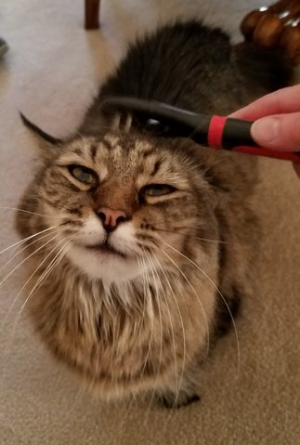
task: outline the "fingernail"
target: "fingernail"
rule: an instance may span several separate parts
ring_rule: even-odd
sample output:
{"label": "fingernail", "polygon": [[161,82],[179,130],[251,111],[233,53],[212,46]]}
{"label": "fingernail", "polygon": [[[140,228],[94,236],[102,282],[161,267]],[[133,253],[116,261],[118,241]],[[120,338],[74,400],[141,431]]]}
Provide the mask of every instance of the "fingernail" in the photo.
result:
{"label": "fingernail", "polygon": [[252,125],[251,130],[252,137],[256,140],[261,144],[265,143],[269,143],[273,141],[278,137],[279,129],[279,119],[275,117],[265,117],[267,118],[262,118],[258,120]]}

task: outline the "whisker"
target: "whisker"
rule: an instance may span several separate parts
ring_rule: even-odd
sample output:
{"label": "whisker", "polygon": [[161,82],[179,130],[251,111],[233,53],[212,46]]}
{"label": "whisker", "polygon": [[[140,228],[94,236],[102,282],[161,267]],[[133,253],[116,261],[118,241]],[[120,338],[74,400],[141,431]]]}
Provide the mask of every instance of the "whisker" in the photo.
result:
{"label": "whisker", "polygon": [[[191,229],[197,229],[194,224],[188,225],[182,225],[182,224],[175,227],[174,226],[174,221],[165,221],[167,220],[159,222],[155,221],[152,222],[150,221],[145,222],[153,229],[154,233],[157,232],[161,232],[173,234],[177,235],[186,236],[186,232],[181,234],[180,230],[188,230],[190,233]],[[193,234],[193,238],[198,240],[203,241],[220,244],[228,244],[228,242],[220,239],[213,239],[202,237],[194,236]],[[172,230],[158,227],[161,225],[165,225],[169,224],[167,223],[172,224],[173,228]],[[142,228],[142,233],[144,232]],[[152,235],[153,237],[153,232]]]}
{"label": "whisker", "polygon": [[[35,289],[33,288],[23,304],[16,318],[14,323],[13,328],[8,339],[7,345],[5,348],[5,352],[4,350],[5,355],[7,355],[9,348],[12,344],[14,337],[15,332],[18,322],[25,307],[25,306],[29,299],[31,295],[34,291]],[[54,260],[59,256],[62,251],[62,249],[64,249],[68,243],[66,243],[63,247],[58,253],[54,259]],[[14,304],[15,302],[18,297],[17,295],[17,297],[14,301],[12,307]],[[36,273],[38,268],[42,265],[40,265],[35,271],[34,273]],[[25,287],[27,283],[23,286],[23,288]],[[55,267],[58,263],[58,261],[55,265]],[[53,269],[49,272],[51,273]],[[22,290],[18,293],[20,294]],[[52,249],[51,254],[53,251]],[[60,257],[63,258],[63,257],[64,256]],[[10,311],[11,309],[12,308],[11,306]],[[47,257],[49,256],[48,254]],[[48,267],[46,270],[47,271]],[[38,284],[37,282],[36,285]]]}
{"label": "whisker", "polygon": [[[147,352],[146,355],[144,362],[144,367],[143,367],[140,379],[142,379],[147,363],[150,353],[153,337],[153,329],[154,325],[153,323],[154,319],[152,315],[151,317],[147,317],[150,319],[150,335]],[[144,257],[141,255],[143,275],[144,293],[144,301],[142,317],[144,320],[146,308],[147,288],[146,289],[147,283],[146,267]],[[148,301],[152,301],[151,298],[150,292],[149,290],[148,297]],[[148,290],[149,288],[150,284],[148,279]],[[153,308],[151,312],[149,313],[153,314]]]}
{"label": "whisker", "polygon": [[[146,270],[145,263],[143,256],[140,254],[137,258],[142,272],[143,286],[144,294],[144,298],[142,316],[142,321],[143,321],[145,317],[146,305],[147,281],[147,277],[145,271]],[[153,330],[153,318],[151,318],[151,328],[149,341],[146,356],[144,361],[144,365],[141,372],[140,378],[139,380],[141,381],[145,371],[148,359],[150,352],[152,342]],[[126,414],[123,418],[120,430],[120,435],[122,431],[130,413],[134,402],[136,402],[136,399],[134,395],[132,395],[132,398],[128,407],[127,406]]]}
{"label": "whisker", "polygon": [[179,272],[183,277],[190,287],[197,299],[201,307],[203,314],[206,327],[207,335],[207,342],[206,357],[208,356],[210,344],[209,333],[209,326],[206,314],[204,308],[203,303],[202,303],[200,298],[194,287],[190,281],[184,273],[176,263],[166,252],[162,250],[163,254],[171,261]]}
{"label": "whisker", "polygon": [[50,243],[55,239],[61,235],[59,234],[56,235],[41,246],[32,253],[29,255],[10,272],[0,283],[0,287],[21,265],[43,248]]}
{"label": "whisker", "polygon": [[[53,231],[34,240],[29,243],[24,247],[16,253],[0,268],[0,272],[18,256],[28,248],[34,244],[49,236],[52,236],[54,231],[54,228]],[[27,241],[23,241],[23,243],[28,241],[26,240]],[[21,246],[16,246],[19,247]]]}
{"label": "whisker", "polygon": [[185,255],[183,254],[172,246],[167,243],[163,241],[162,240],[163,243],[187,260],[203,274],[211,284],[213,287],[217,292],[222,299],[227,309],[232,322],[235,334],[237,346],[237,376],[239,375],[240,363],[240,351],[239,340],[235,321],[229,306],[225,298],[218,287],[203,269],[193,261]]}
{"label": "whisker", "polygon": [[[24,289],[32,279],[34,276],[43,265],[49,257],[57,248],[60,243],[64,243],[65,241],[65,239],[64,239],[60,241],[59,240],[58,245],[57,245],[50,251],[44,259],[38,266],[30,276],[25,283],[21,288],[14,300],[3,320],[1,327],[4,325],[6,320],[15,304],[21,294]],[[55,255],[54,260],[58,257],[56,256]],[[58,254],[58,256],[61,251],[61,249]],[[53,263],[50,263],[50,267],[51,265]],[[48,268],[47,266],[46,271]]]}
{"label": "whisker", "polygon": [[163,351],[163,328],[162,313],[159,296],[159,290],[158,285],[159,283],[162,288],[162,283],[158,274],[155,266],[150,255],[145,251],[145,253],[148,258],[148,259],[152,266],[153,270],[153,271],[152,275],[154,279],[156,274],[156,279],[158,280],[153,282],[155,290],[156,297],[158,310],[159,314],[160,328],[160,341],[161,339],[160,349],[159,362],[157,371],[154,384],[154,390],[152,391],[152,395],[149,404],[149,406],[146,412],[145,419],[148,419],[151,407],[152,406],[156,391],[158,382],[158,378],[161,367]]}
{"label": "whisker", "polygon": [[34,212],[28,211],[23,209],[12,207],[0,206],[0,209],[7,210],[17,211],[20,212],[33,215],[40,216],[44,216],[42,217],[46,216],[46,214],[42,214]]}
{"label": "whisker", "polygon": [[[186,339],[184,325],[182,315],[174,291],[166,274],[158,259],[155,254],[153,254],[164,276],[171,293],[179,315],[182,333],[183,339],[183,358],[182,369],[180,375],[178,386],[178,391],[174,401],[173,408],[175,407],[178,399],[180,389],[182,385],[183,378],[185,366],[186,354]],[[174,333],[174,329],[171,316],[169,305],[166,296],[165,298],[166,304],[168,309],[172,335],[174,355],[175,366],[175,370],[176,378],[178,378],[178,368],[176,352],[176,346]],[[170,421],[170,415],[166,422]]]}
{"label": "whisker", "polygon": [[146,279],[145,264],[144,259],[142,255],[139,255],[137,258],[139,265],[140,268],[142,272],[143,288],[144,295],[143,304],[142,316],[142,320],[144,320],[145,316],[146,302]]}
{"label": "whisker", "polygon": [[[4,353],[5,355],[6,356],[10,347],[12,343],[13,339],[14,329],[13,332],[11,332],[8,340],[5,349]],[[16,301],[18,297],[19,296],[17,296],[14,301],[9,310],[9,312],[10,312]],[[20,312],[21,313],[23,309],[23,306],[26,307],[23,305]],[[5,319],[2,324],[2,327],[5,322]],[[7,313],[5,318],[7,318],[8,314]],[[21,290],[18,295],[20,294],[22,290]],[[25,285],[23,287],[27,286],[26,285],[26,282]],[[43,246],[40,247],[44,247],[44,244]]]}
{"label": "whisker", "polygon": [[0,250],[0,255],[4,253],[10,249],[28,241],[29,240],[47,231],[49,231],[52,229],[59,227],[59,225],[55,225],[36,233],[21,240],[9,246],[1,251]]}
{"label": "whisker", "polygon": [[[69,240],[59,251],[58,253],[48,266],[41,276],[37,281],[27,297],[26,298],[17,316],[12,329],[11,336],[13,337],[16,328],[19,320],[24,309],[31,296],[37,288],[41,285],[42,281],[46,279],[52,272],[59,262],[64,256],[68,249],[65,248],[70,244]],[[35,273],[39,270],[42,265],[42,262],[31,277],[32,278]],[[52,250],[43,261],[44,262],[55,249],[52,249]]]}
{"label": "whisker", "polygon": [[[212,239],[195,236],[193,236],[193,239],[197,239],[198,240],[212,243],[223,244],[228,244],[228,242],[222,240],[216,239]],[[169,233],[177,235],[186,236],[186,233],[182,233],[165,229],[158,229],[158,228],[154,226],[154,229],[159,232],[162,232]],[[181,227],[177,230],[183,229],[187,229],[189,227]]]}
{"label": "whisker", "polygon": [[[49,217],[50,216],[46,213],[42,213],[34,212],[23,209],[12,207],[8,207],[0,206],[0,209],[4,209],[9,210],[16,211],[32,215],[37,216],[45,217]],[[50,204],[57,209],[63,209],[71,213],[75,210],[61,203],[57,204]],[[51,215],[51,219],[56,219],[60,220],[61,219],[61,215]],[[41,199],[41,196],[37,195],[35,196],[40,199]]]}

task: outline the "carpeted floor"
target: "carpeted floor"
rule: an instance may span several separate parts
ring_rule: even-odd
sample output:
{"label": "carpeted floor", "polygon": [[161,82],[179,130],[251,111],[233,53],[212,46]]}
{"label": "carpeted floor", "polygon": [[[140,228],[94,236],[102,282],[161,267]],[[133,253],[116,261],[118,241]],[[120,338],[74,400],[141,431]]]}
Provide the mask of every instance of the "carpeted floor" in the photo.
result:
{"label": "carpeted floor", "polygon": [[[141,400],[130,405],[124,404],[105,405],[80,392],[72,379],[52,361],[32,332],[25,315],[19,316],[23,301],[19,294],[24,282],[18,269],[11,274],[0,288],[0,445],[111,445],[115,444],[246,445],[296,445],[300,443],[300,305],[300,184],[288,163],[263,159],[260,163],[261,182],[258,188],[255,205],[263,223],[264,237],[256,268],[258,291],[253,300],[245,302],[243,316],[238,323],[240,361],[238,366],[237,344],[234,335],[230,335],[219,344],[203,378],[202,402],[171,413],[157,407],[148,408]],[[76,129],[99,84],[112,69],[135,36],[177,16],[205,18],[205,22],[224,26],[237,40],[239,22],[246,12],[262,3],[258,0],[170,0],[163,2],[159,0],[102,0],[102,30],[88,33],[83,30],[83,0],[0,0],[0,34],[10,43],[10,51],[0,65],[0,213],[1,217],[0,251],[17,240],[12,226],[13,212],[2,207],[14,207],[34,167],[35,152],[28,140],[18,117],[19,110],[56,136],[65,136]],[[17,256],[1,270],[0,281],[21,262]],[[13,254],[2,254],[0,268]]]}

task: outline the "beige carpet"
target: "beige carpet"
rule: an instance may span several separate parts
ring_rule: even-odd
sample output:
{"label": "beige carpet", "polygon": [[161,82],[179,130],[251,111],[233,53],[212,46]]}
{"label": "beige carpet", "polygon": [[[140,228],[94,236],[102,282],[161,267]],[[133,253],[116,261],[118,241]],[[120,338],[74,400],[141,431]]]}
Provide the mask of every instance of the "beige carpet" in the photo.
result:
{"label": "beige carpet", "polygon": [[[18,317],[23,303],[18,294],[24,282],[18,269],[0,286],[0,445],[80,445],[147,444],[272,445],[300,445],[300,184],[288,163],[276,161],[260,161],[261,182],[256,197],[256,206],[263,223],[264,237],[256,269],[259,290],[253,300],[245,302],[244,315],[238,322],[240,353],[239,370],[235,336],[231,335],[220,342],[203,378],[202,402],[171,413],[157,407],[150,408],[139,400],[131,406],[124,404],[105,405],[80,392],[68,373],[56,366],[32,332],[24,314]],[[0,0],[0,34],[10,43],[10,51],[0,65],[0,207],[14,207],[33,169],[35,154],[27,139],[18,117],[18,109],[56,136],[64,136],[76,129],[98,86],[124,52],[128,42],[136,35],[178,15],[186,17],[204,17],[206,22],[224,25],[237,39],[239,22],[245,12],[258,5],[260,1],[238,0],[102,0],[102,31],[87,34],[83,29],[83,0]],[[12,227],[13,211],[0,208],[0,251],[17,240]],[[1,272],[2,279],[22,261],[17,256]],[[1,255],[1,267],[14,253]]]}

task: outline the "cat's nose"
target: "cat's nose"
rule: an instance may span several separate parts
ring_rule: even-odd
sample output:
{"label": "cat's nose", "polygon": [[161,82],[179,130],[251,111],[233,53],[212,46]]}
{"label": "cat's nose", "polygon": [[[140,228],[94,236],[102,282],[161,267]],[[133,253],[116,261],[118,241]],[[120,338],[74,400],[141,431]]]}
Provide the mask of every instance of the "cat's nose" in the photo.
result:
{"label": "cat's nose", "polygon": [[97,216],[99,217],[103,224],[104,229],[108,232],[111,232],[116,229],[116,228],[120,223],[124,222],[128,219],[124,211],[116,209],[112,209],[105,207],[101,207],[97,212]]}

